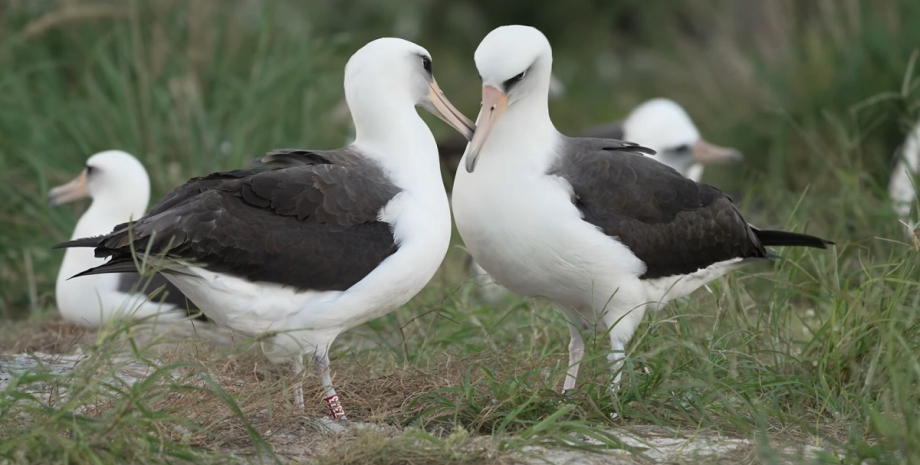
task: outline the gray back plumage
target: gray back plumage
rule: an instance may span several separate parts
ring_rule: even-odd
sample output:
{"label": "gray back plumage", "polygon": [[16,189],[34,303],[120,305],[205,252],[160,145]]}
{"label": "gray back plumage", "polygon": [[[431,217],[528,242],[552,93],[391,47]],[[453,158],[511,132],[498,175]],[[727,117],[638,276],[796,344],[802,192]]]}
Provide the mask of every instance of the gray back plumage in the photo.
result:
{"label": "gray back plumage", "polygon": [[115,269],[131,258],[131,249],[191,262],[209,269],[254,281],[263,281],[291,286],[303,290],[345,290],[359,281],[397,250],[390,225],[378,219],[379,211],[401,190],[392,183],[378,164],[350,148],[332,151],[280,150],[269,153],[262,161],[283,165],[260,169],[231,171],[195,178],[164,196],[147,215],[131,224],[118,225],[112,233],[95,240],[97,256],[111,256],[112,260],[94,272],[105,272],[106,265]]}
{"label": "gray back plumage", "polygon": [[631,143],[614,140],[582,138],[565,138],[560,157],[548,173],[560,176],[572,185],[574,193],[573,201],[587,221],[624,244],[646,264],[645,279],[692,273],[717,262],[737,258],[761,258],[767,256],[767,252],[729,197],[714,187],[693,182],[671,168],[644,155],[655,151]]}

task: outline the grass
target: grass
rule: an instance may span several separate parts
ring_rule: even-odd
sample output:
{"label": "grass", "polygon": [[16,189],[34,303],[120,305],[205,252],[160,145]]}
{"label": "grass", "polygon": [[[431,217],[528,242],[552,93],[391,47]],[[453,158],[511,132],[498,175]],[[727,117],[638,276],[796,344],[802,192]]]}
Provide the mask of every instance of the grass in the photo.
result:
{"label": "grass", "polygon": [[[920,463],[920,276],[918,253],[883,199],[893,153],[920,112],[920,73],[917,62],[920,7],[912,0],[749,3],[695,0],[664,6],[635,1],[542,5],[469,1],[446,4],[356,1],[347,3],[162,1],[103,2],[9,1],[0,6],[0,196],[0,350],[90,355],[70,373],[42,371],[16,375],[0,397],[0,463],[149,463],[316,460],[322,463],[515,463],[561,448],[653,458],[649,448],[624,440],[651,427],[666,434],[750,439],[751,445],[714,459],[685,454],[672,461],[868,463]],[[482,304],[463,267],[464,252],[456,246],[432,285],[404,308],[343,335],[333,348],[336,383],[351,418],[378,428],[326,434],[318,401],[302,416],[292,412],[285,368],[269,366],[249,341],[238,341],[232,348],[139,339],[134,328],[116,325],[101,333],[84,333],[53,321],[53,284],[61,256],[49,246],[66,239],[81,209],[48,209],[43,196],[50,187],[73,177],[91,153],[116,147],[138,155],[151,172],[155,199],[194,174],[241,167],[269,149],[287,146],[334,147],[348,140],[348,121],[326,116],[340,102],[343,65],[351,52],[371,38],[397,34],[419,42],[432,52],[439,84],[468,116],[477,111],[478,87],[470,55],[490,28],[513,21],[539,25],[554,43],[556,72],[567,86],[566,96],[552,105],[553,118],[566,133],[622,115],[645,98],[666,95],[685,105],[709,140],[745,151],[745,166],[709,168],[705,180],[733,193],[749,220],[765,227],[804,230],[836,241],[833,251],[781,250],[784,260],[746,268],[646,318],[629,347],[624,388],[611,397],[603,334],[585,334],[589,349],[575,393],[559,396],[566,365],[567,332],[562,317],[546,302],[512,298],[496,306]],[[147,376],[135,385],[114,377],[129,362]],[[810,460],[795,454],[805,443],[833,450]],[[436,136],[448,136],[451,130],[429,118]]]}

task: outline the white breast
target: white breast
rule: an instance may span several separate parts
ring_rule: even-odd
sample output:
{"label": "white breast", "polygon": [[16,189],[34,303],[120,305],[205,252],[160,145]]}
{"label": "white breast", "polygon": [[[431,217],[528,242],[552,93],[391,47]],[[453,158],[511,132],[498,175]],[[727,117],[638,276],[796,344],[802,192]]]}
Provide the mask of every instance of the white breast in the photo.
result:
{"label": "white breast", "polygon": [[591,290],[599,284],[605,288],[628,277],[633,279],[644,271],[644,265],[624,246],[581,219],[580,213],[571,201],[571,187],[561,178],[538,173],[528,176],[506,176],[499,170],[478,170],[470,174],[461,169],[455,181],[452,201],[458,229],[467,247],[481,266],[500,283],[517,293],[530,296],[544,296],[569,306],[590,306]]}

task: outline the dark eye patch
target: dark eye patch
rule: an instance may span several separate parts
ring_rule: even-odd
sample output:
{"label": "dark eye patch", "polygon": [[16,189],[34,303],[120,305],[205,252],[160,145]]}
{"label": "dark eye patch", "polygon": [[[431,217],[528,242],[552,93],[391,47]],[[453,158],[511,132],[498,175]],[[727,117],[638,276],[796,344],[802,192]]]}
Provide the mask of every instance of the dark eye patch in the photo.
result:
{"label": "dark eye patch", "polygon": [[514,85],[521,81],[526,75],[527,71],[525,70],[517,75],[505,81],[503,85],[505,88],[506,92],[511,89]]}
{"label": "dark eye patch", "polygon": [[96,168],[90,165],[87,165],[85,169],[88,176],[93,174],[96,170]]}
{"label": "dark eye patch", "polygon": [[681,153],[687,153],[691,151],[691,148],[689,144],[685,144],[677,146],[671,149],[672,152]]}
{"label": "dark eye patch", "polygon": [[430,58],[426,56],[422,56],[422,61],[423,67],[428,74],[432,74],[432,63]]}

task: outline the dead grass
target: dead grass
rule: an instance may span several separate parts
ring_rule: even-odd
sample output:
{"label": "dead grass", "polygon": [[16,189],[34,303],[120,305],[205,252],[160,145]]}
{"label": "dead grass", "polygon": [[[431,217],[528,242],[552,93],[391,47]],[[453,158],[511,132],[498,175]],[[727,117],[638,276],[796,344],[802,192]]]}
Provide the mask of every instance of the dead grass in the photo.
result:
{"label": "dead grass", "polygon": [[5,322],[0,330],[0,353],[42,352],[52,354],[59,354],[72,353],[76,348],[85,346],[91,343],[94,336],[93,332],[66,322],[56,315],[49,318],[42,318],[37,320],[15,321]]}
{"label": "dead grass", "polygon": [[[253,430],[282,462],[435,464],[538,463],[544,458],[570,463],[605,463],[596,452],[615,452],[615,463],[641,463],[644,447],[619,452],[606,446],[580,451],[549,445],[534,449],[505,434],[532,434],[526,421],[515,428],[502,430],[496,426],[512,411],[521,410],[520,397],[535,396],[535,414],[542,417],[571,403],[579,405],[574,414],[555,421],[576,423],[588,413],[577,413],[593,400],[584,393],[566,401],[539,382],[522,391],[501,391],[497,386],[525,386],[541,376],[552,381],[554,366],[565,367],[557,354],[547,359],[520,359],[510,346],[462,357],[446,355],[420,367],[391,367],[381,370],[358,357],[342,357],[333,362],[335,382],[352,421],[343,429],[342,424],[327,422],[316,377],[309,372],[304,379],[307,410],[304,414],[293,411],[291,385],[300,379],[290,375],[284,366],[268,364],[252,342],[239,339],[231,346],[199,340],[190,342],[151,342],[151,366],[170,367],[173,374],[155,383],[182,387],[153,390],[159,396],[144,408],[167,415],[181,415],[183,424],[161,424],[157,436],[160,440],[231,457],[265,456],[253,442]],[[33,341],[32,350],[45,350],[51,353],[68,353],[79,348],[95,348],[96,353],[112,357],[111,347],[129,355],[132,346],[120,338],[92,345],[98,334],[69,326],[55,319],[21,322],[4,332],[26,335],[4,340],[2,352],[30,350],[24,342]],[[779,462],[795,462],[796,450],[805,444],[823,446],[828,440],[846,442],[846,425],[822,424],[826,432],[820,440],[802,429],[777,423],[764,429]],[[608,425],[593,423],[597,431],[612,428],[616,437],[635,435],[651,442],[676,435],[698,435],[704,440],[715,436],[709,428],[697,431],[689,424],[682,430],[658,428],[649,433],[647,419],[626,417]],[[744,463],[763,459],[765,452],[751,443],[712,454],[706,451],[681,455],[678,448],[676,463]],[[125,407],[118,398],[111,397],[84,405],[80,415],[102,419]],[[597,441],[573,429],[579,441]],[[742,439],[746,436],[727,432],[716,436]]]}

